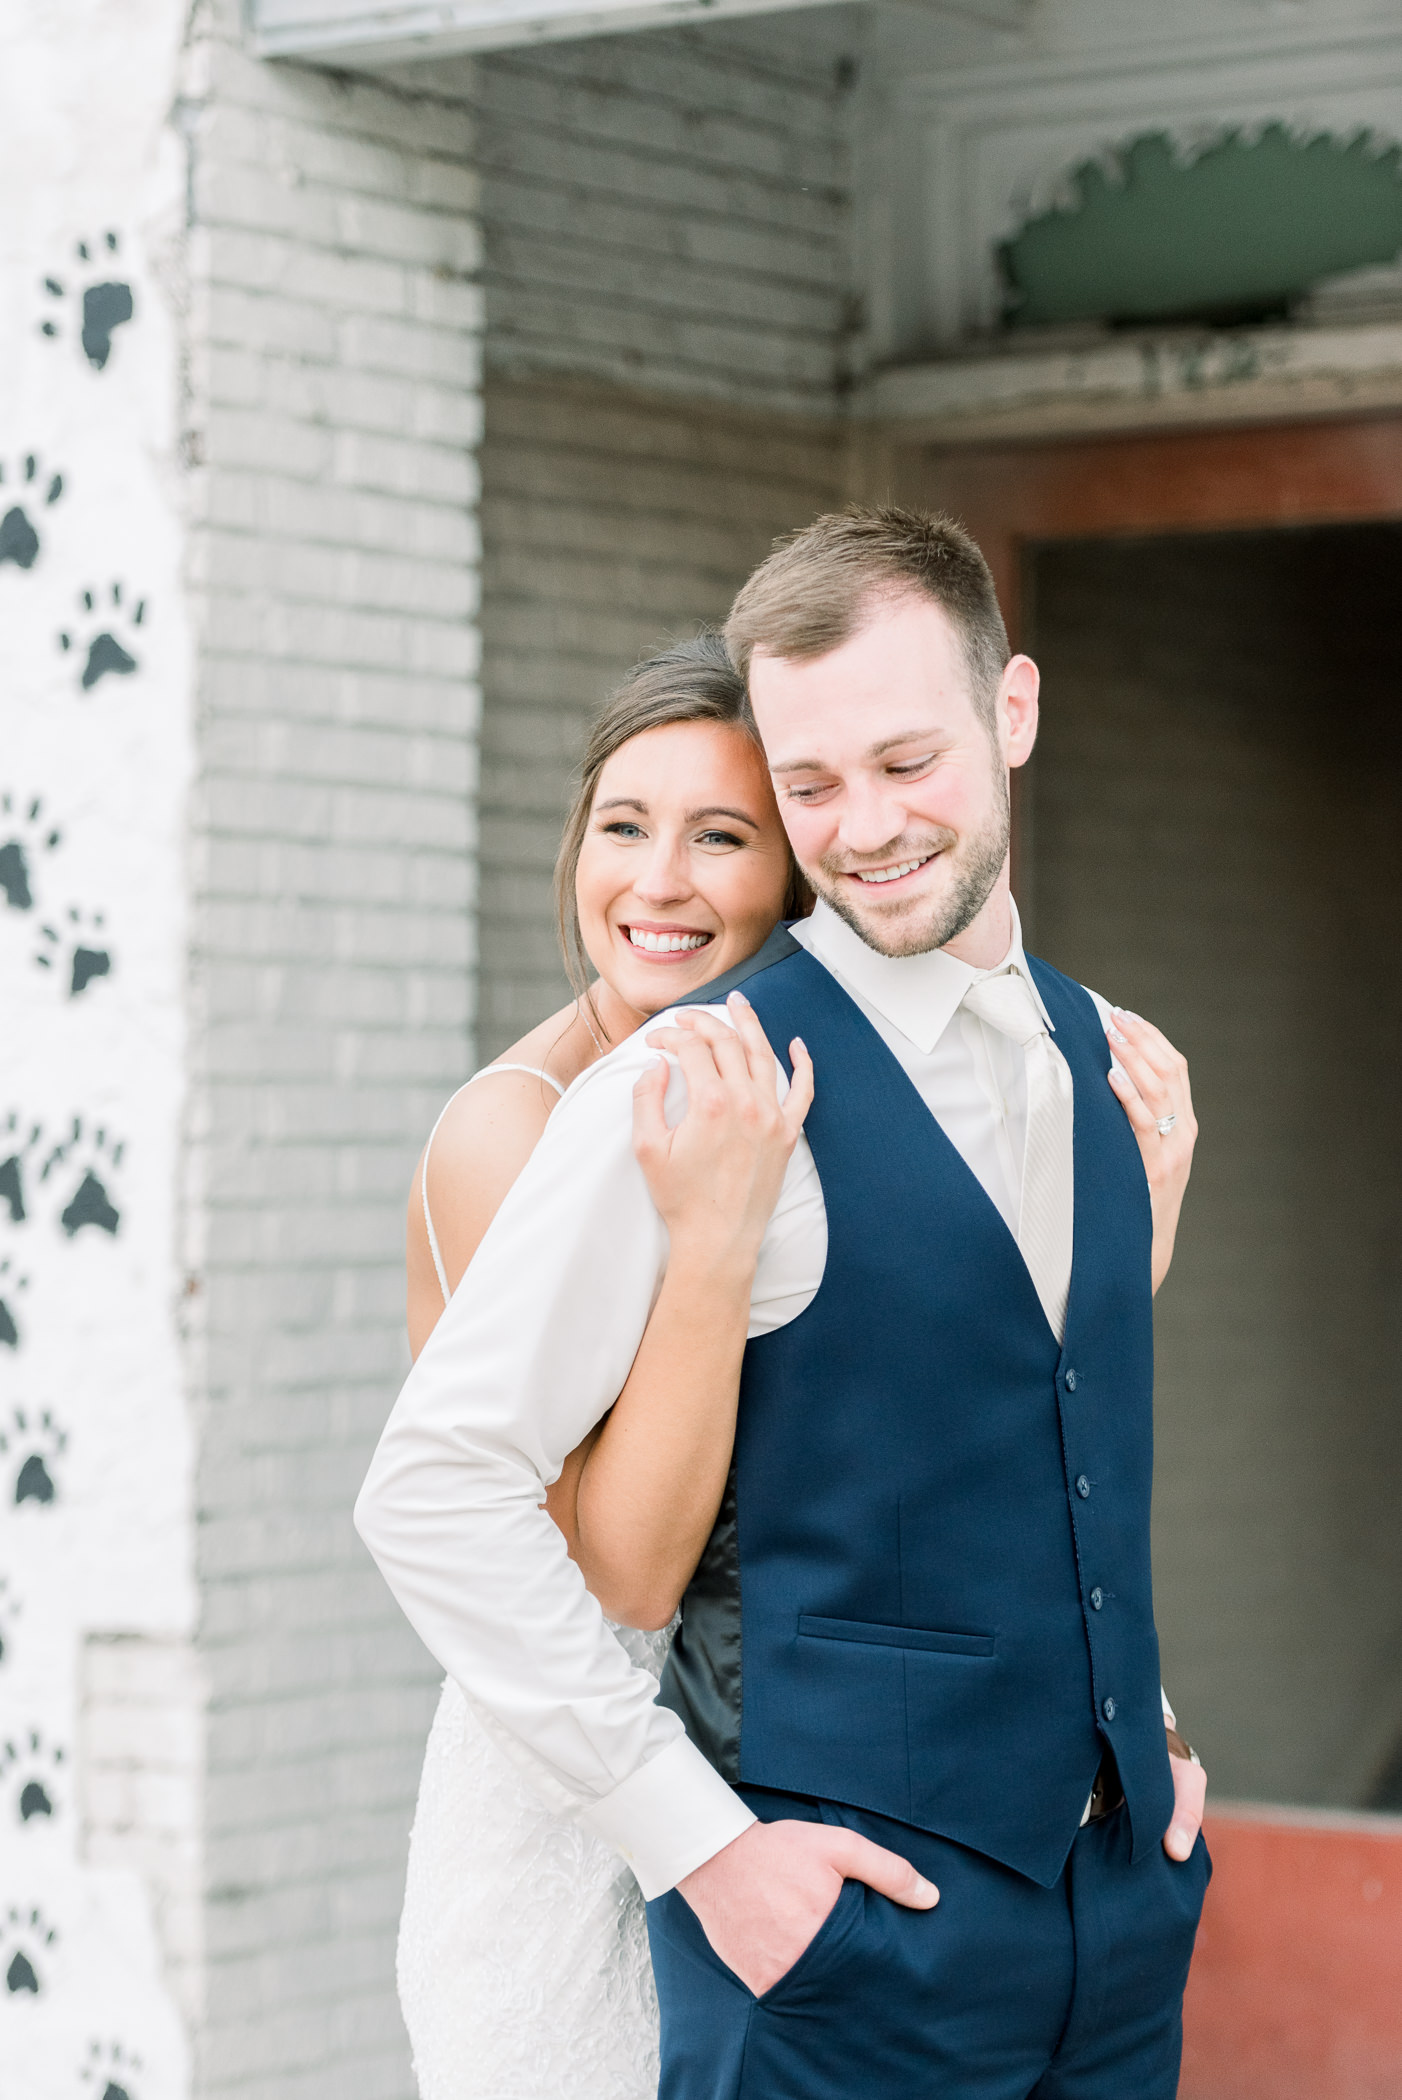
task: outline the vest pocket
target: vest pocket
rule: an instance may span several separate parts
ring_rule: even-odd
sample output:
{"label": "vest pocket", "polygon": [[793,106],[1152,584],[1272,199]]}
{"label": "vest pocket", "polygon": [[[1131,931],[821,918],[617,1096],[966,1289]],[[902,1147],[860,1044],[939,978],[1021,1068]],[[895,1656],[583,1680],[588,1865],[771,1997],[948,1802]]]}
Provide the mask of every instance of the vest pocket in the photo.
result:
{"label": "vest pocket", "polygon": [[995,1636],[991,1634],[928,1629],[823,1617],[801,1614],[798,1621],[799,1637],[979,1658],[991,1658],[995,1651]]}

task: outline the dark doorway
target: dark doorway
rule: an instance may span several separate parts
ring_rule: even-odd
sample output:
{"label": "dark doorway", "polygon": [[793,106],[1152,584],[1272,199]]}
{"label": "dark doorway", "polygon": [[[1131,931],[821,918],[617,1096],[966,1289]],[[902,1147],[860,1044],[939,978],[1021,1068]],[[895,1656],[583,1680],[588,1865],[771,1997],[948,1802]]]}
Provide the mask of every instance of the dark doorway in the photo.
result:
{"label": "dark doorway", "polygon": [[1402,1782],[1402,1019],[1402,681],[1398,675],[1402,526],[1380,525],[1066,542],[1027,549],[1023,633],[1044,669],[1044,723],[1026,799],[1022,887],[1036,947],[1086,984],[1158,1022],[1190,1058],[1202,1135],[1175,1266],[1159,1302],[1157,1558],[1165,1682],[1221,1796],[1306,1804],[1385,1805]]}

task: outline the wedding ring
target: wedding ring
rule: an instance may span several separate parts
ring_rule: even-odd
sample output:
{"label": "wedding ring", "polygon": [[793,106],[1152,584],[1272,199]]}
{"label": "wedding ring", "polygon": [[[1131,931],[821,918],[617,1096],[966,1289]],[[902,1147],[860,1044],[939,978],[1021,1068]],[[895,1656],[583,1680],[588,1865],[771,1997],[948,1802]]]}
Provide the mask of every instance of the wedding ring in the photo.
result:
{"label": "wedding ring", "polygon": [[1166,1137],[1176,1125],[1178,1119],[1176,1113],[1171,1113],[1156,1120],[1156,1127],[1160,1137]]}

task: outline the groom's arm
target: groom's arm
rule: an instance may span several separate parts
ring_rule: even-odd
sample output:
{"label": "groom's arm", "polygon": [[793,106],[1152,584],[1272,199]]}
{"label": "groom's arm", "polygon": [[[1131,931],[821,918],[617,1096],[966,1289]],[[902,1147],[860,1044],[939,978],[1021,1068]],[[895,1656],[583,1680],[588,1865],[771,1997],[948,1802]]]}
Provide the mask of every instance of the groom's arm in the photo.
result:
{"label": "groom's arm", "polygon": [[503,1204],[396,1401],[356,1506],[356,1524],[411,1623],[439,1662],[507,1732],[541,1790],[618,1848],[651,1898],[725,1847],[755,1819],[687,1739],[676,1716],[656,1704],[654,1679],[629,1664],[541,1502],[568,1454],[610,1407],[625,1383],[666,1266],[666,1236],[632,1149],[633,1084],[654,1053],[629,1046],[592,1069],[553,1113],[535,1152]]}

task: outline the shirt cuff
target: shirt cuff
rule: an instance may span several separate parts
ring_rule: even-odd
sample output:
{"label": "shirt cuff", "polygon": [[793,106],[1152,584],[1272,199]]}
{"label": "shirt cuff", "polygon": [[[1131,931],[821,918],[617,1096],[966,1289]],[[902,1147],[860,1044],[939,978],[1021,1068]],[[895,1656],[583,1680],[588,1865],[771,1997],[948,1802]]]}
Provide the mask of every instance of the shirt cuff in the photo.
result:
{"label": "shirt cuff", "polygon": [[733,1841],[757,1820],[736,1794],[685,1736],[679,1736],[606,1795],[578,1811],[579,1820],[621,1854],[636,1876],[646,1901],[658,1897]]}
{"label": "shirt cuff", "polygon": [[1161,1698],[1164,1722],[1166,1727],[1176,1728],[1176,1716],[1168,1700],[1166,1692],[1161,1685]]}

